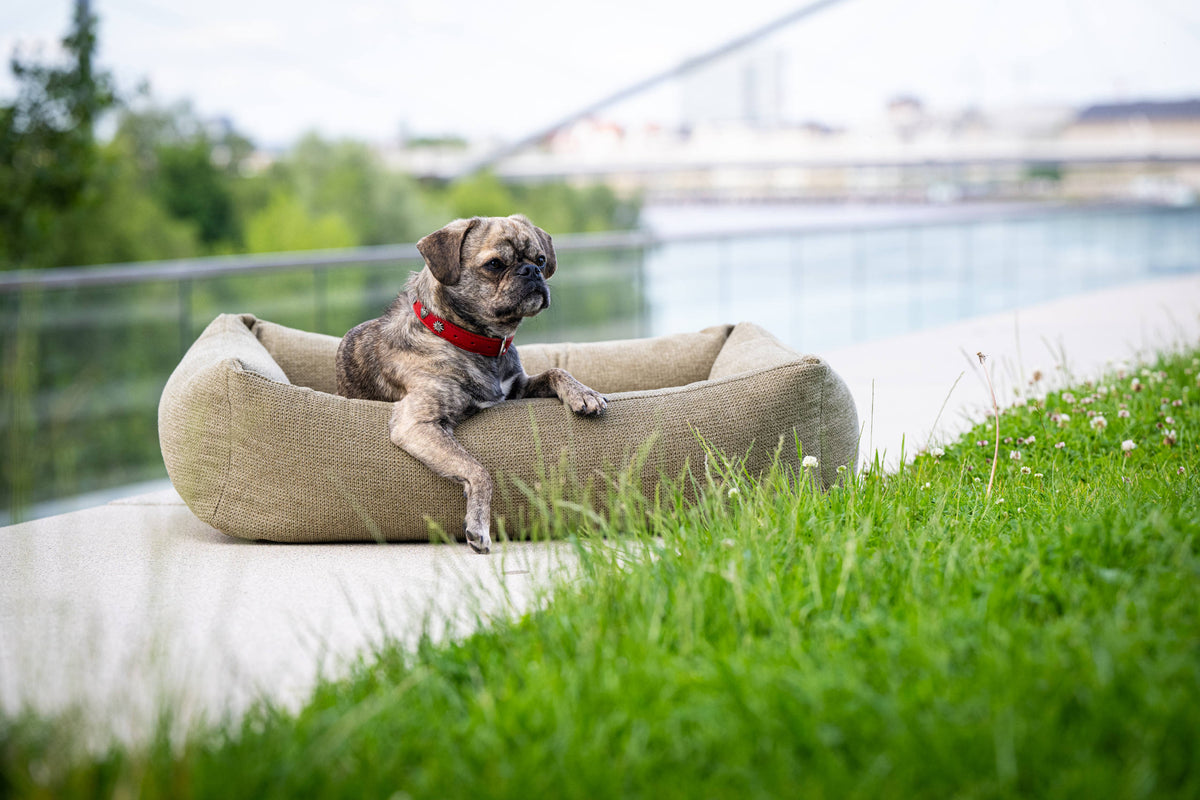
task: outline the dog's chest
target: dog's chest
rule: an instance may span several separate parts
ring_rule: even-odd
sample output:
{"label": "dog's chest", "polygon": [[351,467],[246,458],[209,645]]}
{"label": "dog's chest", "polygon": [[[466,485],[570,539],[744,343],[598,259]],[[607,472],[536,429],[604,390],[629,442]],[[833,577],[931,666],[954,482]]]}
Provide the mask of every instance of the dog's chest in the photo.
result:
{"label": "dog's chest", "polygon": [[498,377],[492,382],[491,391],[479,398],[477,405],[481,409],[487,408],[498,404],[502,402],[508,397],[517,378],[516,373],[502,377]]}

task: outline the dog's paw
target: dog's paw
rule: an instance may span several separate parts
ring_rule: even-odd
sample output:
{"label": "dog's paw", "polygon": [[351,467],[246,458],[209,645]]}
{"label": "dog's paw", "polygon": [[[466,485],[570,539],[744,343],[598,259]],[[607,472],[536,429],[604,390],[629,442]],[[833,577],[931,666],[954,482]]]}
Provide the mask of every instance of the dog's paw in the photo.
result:
{"label": "dog's paw", "polygon": [[491,545],[490,535],[487,531],[477,532],[472,531],[464,522],[464,530],[468,545],[478,554],[489,554]]}
{"label": "dog's paw", "polygon": [[600,414],[607,406],[607,399],[601,394],[585,386],[580,385],[569,394],[566,403],[574,413],[586,416],[594,416]]}

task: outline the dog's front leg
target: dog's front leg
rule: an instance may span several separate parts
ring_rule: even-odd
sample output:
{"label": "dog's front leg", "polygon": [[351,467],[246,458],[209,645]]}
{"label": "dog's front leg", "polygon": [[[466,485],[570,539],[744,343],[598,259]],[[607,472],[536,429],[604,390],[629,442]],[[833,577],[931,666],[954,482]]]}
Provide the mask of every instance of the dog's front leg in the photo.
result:
{"label": "dog's front leg", "polygon": [[607,407],[607,399],[598,392],[582,384],[566,371],[559,368],[552,368],[529,378],[522,388],[519,397],[557,397],[577,414],[588,416],[597,415]]}
{"label": "dog's front leg", "polygon": [[469,545],[478,553],[487,554],[490,550],[490,517],[493,483],[486,469],[457,442],[451,429],[444,422],[419,420],[403,400],[395,403],[389,423],[390,440],[440,475],[462,483],[467,503],[464,530]]}

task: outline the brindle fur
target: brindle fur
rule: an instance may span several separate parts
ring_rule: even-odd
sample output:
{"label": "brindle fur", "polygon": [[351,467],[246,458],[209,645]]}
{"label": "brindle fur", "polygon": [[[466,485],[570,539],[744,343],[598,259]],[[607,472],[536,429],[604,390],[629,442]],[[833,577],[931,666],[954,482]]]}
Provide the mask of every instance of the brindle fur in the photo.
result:
{"label": "brindle fur", "polygon": [[531,377],[524,372],[515,346],[497,358],[470,353],[435,335],[417,318],[412,305],[418,300],[434,314],[474,333],[495,337],[513,336],[522,319],[549,307],[550,295],[545,280],[557,270],[551,237],[520,214],[505,218],[475,218],[453,222],[417,242],[426,267],[411,276],[403,292],[380,318],[359,324],[344,336],[336,355],[338,393],[346,397],[393,402],[389,426],[390,440],[442,476],[461,482],[468,503],[464,525],[467,541],[476,552],[490,552],[490,509],[494,483],[484,467],[459,444],[453,434],[457,425],[480,410],[507,400],[528,397],[558,397],[576,413],[591,416],[601,413],[608,404],[602,395],[578,382],[564,370],[555,368]]}

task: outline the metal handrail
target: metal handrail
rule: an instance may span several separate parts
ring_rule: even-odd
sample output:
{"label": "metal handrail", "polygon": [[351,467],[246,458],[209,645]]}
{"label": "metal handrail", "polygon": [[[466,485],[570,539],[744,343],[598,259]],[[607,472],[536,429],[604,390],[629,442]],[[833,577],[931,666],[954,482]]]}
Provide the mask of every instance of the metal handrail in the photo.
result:
{"label": "metal handrail", "polygon": [[[0,272],[0,294],[10,294],[32,289],[57,290],[163,281],[190,281],[232,274],[267,272],[301,268],[334,268],[375,263],[418,262],[422,259],[414,243],[321,250],[223,256]],[[940,227],[976,223],[1035,219],[1050,214],[1100,210],[1121,212],[1143,209],[1141,205],[1125,203],[1096,204],[1027,204],[966,209],[935,218],[907,218],[891,220],[850,219],[723,230],[705,230],[665,235],[646,229],[554,236],[555,249],[559,254],[622,250],[644,250],[663,245],[744,238]]]}

